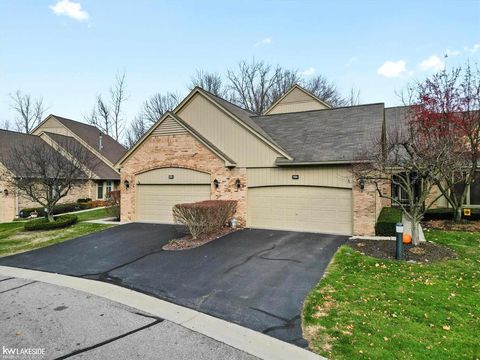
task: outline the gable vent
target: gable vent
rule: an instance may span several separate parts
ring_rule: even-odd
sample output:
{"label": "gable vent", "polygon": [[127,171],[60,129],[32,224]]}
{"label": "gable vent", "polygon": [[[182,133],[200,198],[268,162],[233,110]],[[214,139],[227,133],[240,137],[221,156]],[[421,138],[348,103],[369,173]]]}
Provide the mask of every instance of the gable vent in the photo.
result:
{"label": "gable vent", "polygon": [[171,135],[182,134],[186,134],[187,132],[178,122],[173,119],[169,117],[169,118],[165,119],[153,132],[152,135],[154,136]]}

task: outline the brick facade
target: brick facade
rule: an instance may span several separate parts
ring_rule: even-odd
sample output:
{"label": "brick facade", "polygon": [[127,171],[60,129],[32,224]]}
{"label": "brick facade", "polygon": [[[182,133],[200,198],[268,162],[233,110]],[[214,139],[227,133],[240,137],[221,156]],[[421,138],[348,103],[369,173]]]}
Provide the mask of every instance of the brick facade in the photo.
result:
{"label": "brick facade", "polygon": [[[5,222],[12,221],[17,216],[17,212],[25,208],[40,207],[40,204],[36,203],[26,196],[21,194],[16,194],[14,189],[8,188],[6,184],[2,182],[0,185],[1,192],[0,197],[0,222]],[[78,198],[84,198],[88,197],[94,199],[96,194],[96,181],[90,180],[80,185],[73,187],[69,192],[66,197],[62,198],[59,202],[60,203],[76,202]],[[3,193],[6,188],[10,191],[7,196]]]}
{"label": "brick facade", "polygon": [[[225,166],[225,162],[192,136],[188,134],[180,135],[150,136],[123,165],[121,172],[121,220],[128,222],[135,221],[136,201],[136,175],[143,172],[160,168],[171,167],[186,168],[203,172],[210,174],[211,192],[211,199],[238,200],[236,217],[241,227],[246,225],[246,168],[236,168],[230,169]],[[219,181],[219,186],[216,190],[212,183],[215,178]],[[235,182],[239,178],[241,185],[240,189],[236,189]],[[126,179],[130,185],[127,190],[123,185]]]}

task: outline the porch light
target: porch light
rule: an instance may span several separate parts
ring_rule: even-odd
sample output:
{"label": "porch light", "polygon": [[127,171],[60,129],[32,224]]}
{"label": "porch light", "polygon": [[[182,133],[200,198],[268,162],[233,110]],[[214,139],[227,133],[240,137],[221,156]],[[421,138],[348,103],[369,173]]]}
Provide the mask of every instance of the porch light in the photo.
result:
{"label": "porch light", "polygon": [[359,184],[361,190],[364,190],[365,186],[365,179],[366,178],[363,177],[359,178],[358,183],[358,186]]}
{"label": "porch light", "polygon": [[8,196],[9,192],[8,189],[4,189],[4,191],[3,191],[5,196]]}
{"label": "porch light", "polygon": [[217,188],[218,190],[219,185],[219,181],[216,179],[214,179],[213,184],[216,190]]}
{"label": "porch light", "polygon": [[240,179],[237,178],[235,182],[235,185],[237,189],[239,189],[241,185]]}
{"label": "porch light", "polygon": [[128,189],[130,185],[129,181],[127,180],[125,180],[124,183],[125,188]]}

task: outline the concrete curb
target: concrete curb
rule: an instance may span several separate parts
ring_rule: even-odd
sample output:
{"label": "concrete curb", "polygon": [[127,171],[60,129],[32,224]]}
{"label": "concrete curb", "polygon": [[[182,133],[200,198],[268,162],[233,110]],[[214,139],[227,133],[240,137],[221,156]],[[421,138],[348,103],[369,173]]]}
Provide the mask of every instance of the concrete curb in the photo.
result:
{"label": "concrete curb", "polygon": [[309,351],[233,323],[190,309],[115,285],[92,280],[45,272],[4,266],[0,266],[0,275],[38,281],[65,287],[81,291],[105,298],[157,316],[209,337],[262,359],[283,360],[295,359],[300,360],[312,360],[327,359]]}

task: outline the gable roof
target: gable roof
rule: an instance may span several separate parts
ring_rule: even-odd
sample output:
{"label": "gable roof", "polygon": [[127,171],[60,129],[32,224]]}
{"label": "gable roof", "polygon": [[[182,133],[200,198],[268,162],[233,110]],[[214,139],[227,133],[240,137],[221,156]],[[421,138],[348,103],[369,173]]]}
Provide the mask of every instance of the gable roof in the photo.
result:
{"label": "gable roof", "polygon": [[50,151],[51,147],[43,140],[37,136],[13,131],[0,129],[0,162],[8,169],[9,162],[15,160],[10,158],[17,147],[22,144],[33,144],[38,147],[44,151]]}
{"label": "gable roof", "polygon": [[264,115],[267,115],[279,104],[295,90],[299,90],[314,100],[321,104],[327,108],[332,108],[332,106],[318,97],[312,93],[308,91],[299,85],[298,84],[294,84],[288,91],[277,99],[264,113]]}
{"label": "gable roof", "polygon": [[277,160],[277,165],[327,163],[349,163],[369,160],[364,158],[368,147],[377,135],[381,137],[384,117],[384,103],[373,104],[291,113],[259,116],[251,118],[268,133],[278,143],[294,157],[293,161]]}
{"label": "gable roof", "polygon": [[273,148],[288,159],[292,159],[291,158],[287,151],[280,146],[267,132],[252,120],[255,114],[209,92],[197,86],[190,93],[173,111],[173,113],[177,113],[196,93],[200,93],[242,125],[253,134],[259,138],[268,145]]}
{"label": "gable roof", "polygon": [[[45,141],[38,136],[0,129],[0,163],[8,169],[13,175],[26,177],[37,176],[39,171],[42,171],[31,162],[21,170],[21,174],[18,170],[18,159],[14,158],[19,151],[41,151],[45,153],[52,152],[59,153]],[[82,173],[81,178],[87,178],[86,174]],[[69,160],[60,154],[61,157],[65,158],[65,162]],[[56,171],[53,168],[52,171]]]}
{"label": "gable roof", "polygon": [[235,166],[236,164],[234,160],[233,160],[204,137],[193,128],[177,115],[171,112],[166,112],[137,142],[133,147],[124,154],[118,161],[116,165],[119,166],[123,163],[132,155],[133,155],[138,148],[166,119],[171,118],[175,121],[194,137],[208,148],[215,154],[223,160],[224,160],[227,166]]}
{"label": "gable roof", "polygon": [[88,158],[87,163],[83,165],[100,179],[105,180],[119,180],[120,178],[119,174],[106,164],[102,161],[92,152],[88,148],[84,146],[77,140],[75,138],[59,134],[47,132],[43,133],[66,151],[70,148],[69,144],[74,144],[75,148],[79,147],[83,149],[86,153]]}
{"label": "gable roof", "polygon": [[[113,165],[128,151],[118,142],[108,135],[100,131],[97,127],[70,119],[51,114],[32,131],[34,132],[42,126],[48,119],[52,117],[58,121],[92,148],[96,152],[101,155]],[[102,134],[102,140],[103,148],[99,150],[99,135]]]}

